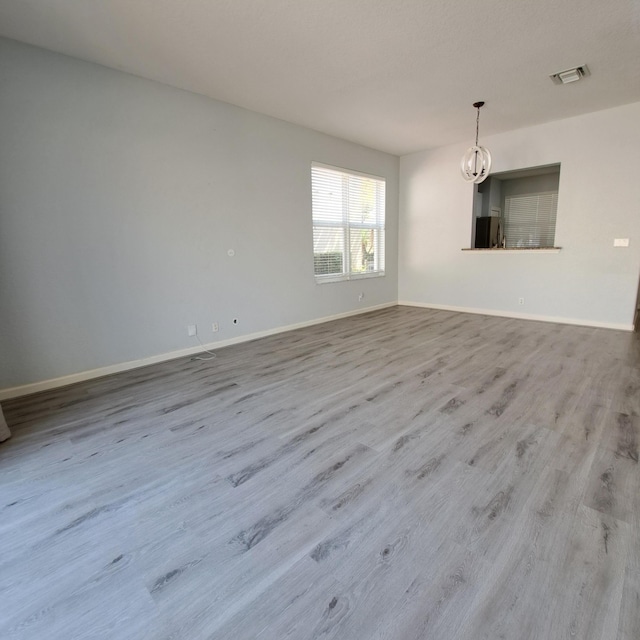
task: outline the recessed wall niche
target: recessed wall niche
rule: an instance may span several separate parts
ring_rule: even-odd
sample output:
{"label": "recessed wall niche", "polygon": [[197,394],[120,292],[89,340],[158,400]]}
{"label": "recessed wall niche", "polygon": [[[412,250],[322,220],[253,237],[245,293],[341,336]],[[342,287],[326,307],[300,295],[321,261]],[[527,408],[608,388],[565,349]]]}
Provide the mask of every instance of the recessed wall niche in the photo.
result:
{"label": "recessed wall niche", "polygon": [[555,247],[555,232],[560,174],[560,163],[491,174],[484,182],[474,185],[474,192],[471,247],[479,249],[538,249]]}

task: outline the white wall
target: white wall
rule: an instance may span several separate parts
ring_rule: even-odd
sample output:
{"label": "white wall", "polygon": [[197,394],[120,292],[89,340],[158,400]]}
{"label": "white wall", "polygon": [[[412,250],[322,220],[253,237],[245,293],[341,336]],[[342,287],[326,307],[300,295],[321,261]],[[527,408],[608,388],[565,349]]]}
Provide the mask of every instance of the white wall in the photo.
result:
{"label": "white wall", "polygon": [[[223,340],[397,301],[397,242],[398,158],[167,86],[7,40],[0,40],[0,363],[0,389],[40,381],[193,347],[196,343],[186,335],[186,324],[198,323],[202,341]],[[310,174],[312,160],[383,176],[387,181],[387,276],[363,281],[315,285],[313,274]],[[211,322],[220,322],[220,333],[211,334]],[[358,303],[358,292],[365,292],[365,302]]]}
{"label": "white wall", "polygon": [[[460,177],[459,162],[468,144],[454,145],[401,157],[400,181],[399,298],[403,302],[491,312],[504,315],[517,315],[631,329],[640,268],[640,183],[637,170],[640,145],[640,103],[480,139],[491,151],[496,172],[561,162],[556,242],[563,249],[557,254],[478,252],[464,252],[460,249],[470,246],[473,188]],[[630,238],[629,249],[613,248],[613,238]],[[524,307],[517,303],[520,297],[526,298]]]}

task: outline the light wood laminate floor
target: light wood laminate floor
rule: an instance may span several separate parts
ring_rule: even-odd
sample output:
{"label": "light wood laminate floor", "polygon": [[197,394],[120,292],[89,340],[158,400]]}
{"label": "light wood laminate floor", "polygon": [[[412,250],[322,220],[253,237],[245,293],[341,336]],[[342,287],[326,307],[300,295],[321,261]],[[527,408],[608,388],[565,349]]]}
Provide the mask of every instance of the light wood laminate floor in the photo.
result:
{"label": "light wood laminate floor", "polygon": [[640,431],[640,342],[638,334],[403,307],[395,307],[222,349],[213,361],[177,360],[4,403],[5,414],[15,436],[0,448],[0,637],[6,640],[155,639],[526,640],[530,639],[633,640],[640,638],[640,477],[638,454]]}

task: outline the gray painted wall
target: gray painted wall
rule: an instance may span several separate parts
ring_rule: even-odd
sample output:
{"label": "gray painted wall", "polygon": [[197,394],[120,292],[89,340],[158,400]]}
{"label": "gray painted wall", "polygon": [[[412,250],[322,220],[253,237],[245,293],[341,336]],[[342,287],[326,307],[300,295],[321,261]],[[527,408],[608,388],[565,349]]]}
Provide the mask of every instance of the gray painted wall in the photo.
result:
{"label": "gray painted wall", "polygon": [[[164,85],[6,40],[0,40],[0,343],[0,389],[53,378],[196,346],[186,334],[186,324],[197,323],[205,343],[397,301],[398,158]],[[313,274],[310,174],[312,160],[381,176],[387,179],[387,274],[384,278],[316,285]],[[211,334],[211,322],[220,322],[220,333]],[[358,302],[358,292],[365,292],[365,302]]]}
{"label": "gray painted wall", "polygon": [[[492,153],[495,172],[561,163],[556,234],[556,244],[563,248],[558,254],[539,254],[535,252],[465,252],[460,249],[469,247],[473,186],[460,179],[458,164],[468,144],[454,145],[401,157],[399,297],[402,302],[531,317],[629,328],[632,322],[640,268],[640,191],[636,170],[640,145],[640,103],[635,104],[485,138],[482,142]],[[630,238],[629,249],[613,248],[613,238]],[[518,297],[524,297],[525,305],[518,305]]]}
{"label": "gray painted wall", "polygon": [[478,191],[482,196],[482,205],[480,215],[484,217],[492,215],[492,206],[500,207],[503,212],[502,181],[496,178],[489,177],[486,181],[478,185]]}

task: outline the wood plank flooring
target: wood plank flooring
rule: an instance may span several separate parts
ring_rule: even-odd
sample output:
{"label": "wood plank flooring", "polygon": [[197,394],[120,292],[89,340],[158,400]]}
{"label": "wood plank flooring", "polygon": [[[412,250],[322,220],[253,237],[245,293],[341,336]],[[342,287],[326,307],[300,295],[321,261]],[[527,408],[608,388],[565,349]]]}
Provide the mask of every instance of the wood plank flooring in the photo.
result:
{"label": "wood plank flooring", "polygon": [[107,639],[164,640],[172,639],[509,640],[639,640],[640,631],[640,338],[639,334],[403,307],[395,307],[221,349],[213,361],[178,360],[3,403],[14,437],[0,448],[0,637],[7,640]]}

